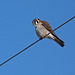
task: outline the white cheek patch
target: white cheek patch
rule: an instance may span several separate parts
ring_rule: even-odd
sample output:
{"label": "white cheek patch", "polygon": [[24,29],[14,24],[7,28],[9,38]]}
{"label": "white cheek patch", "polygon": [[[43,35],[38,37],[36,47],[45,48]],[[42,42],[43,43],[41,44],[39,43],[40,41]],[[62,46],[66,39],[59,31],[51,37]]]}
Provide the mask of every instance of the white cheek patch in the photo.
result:
{"label": "white cheek patch", "polygon": [[36,23],[37,25],[37,20]]}

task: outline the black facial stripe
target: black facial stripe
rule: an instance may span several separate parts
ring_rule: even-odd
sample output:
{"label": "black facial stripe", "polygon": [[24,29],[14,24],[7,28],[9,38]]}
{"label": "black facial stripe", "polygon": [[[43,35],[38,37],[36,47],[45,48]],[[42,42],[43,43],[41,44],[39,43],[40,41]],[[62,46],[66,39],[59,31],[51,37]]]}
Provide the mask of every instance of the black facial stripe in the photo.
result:
{"label": "black facial stripe", "polygon": [[38,24],[38,21],[37,22]]}

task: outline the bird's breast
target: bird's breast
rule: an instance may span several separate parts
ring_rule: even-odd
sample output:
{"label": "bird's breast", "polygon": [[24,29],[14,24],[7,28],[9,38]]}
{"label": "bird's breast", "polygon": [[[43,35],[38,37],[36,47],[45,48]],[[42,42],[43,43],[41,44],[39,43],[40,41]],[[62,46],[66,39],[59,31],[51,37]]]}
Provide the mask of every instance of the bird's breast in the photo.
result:
{"label": "bird's breast", "polygon": [[43,26],[38,24],[36,28],[36,34],[39,36],[37,37],[41,37],[46,35],[50,32]]}

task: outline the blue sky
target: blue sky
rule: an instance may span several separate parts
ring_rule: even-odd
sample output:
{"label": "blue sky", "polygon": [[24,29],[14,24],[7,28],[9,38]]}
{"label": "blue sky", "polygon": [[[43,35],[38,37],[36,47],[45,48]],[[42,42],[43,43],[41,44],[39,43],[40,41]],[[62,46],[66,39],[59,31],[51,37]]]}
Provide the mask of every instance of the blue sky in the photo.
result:
{"label": "blue sky", "polygon": [[[50,23],[50,24],[53,30],[54,29],[72,17],[75,16],[75,0],[0,0],[0,63],[1,63],[9,58],[29,45],[37,40],[38,40],[38,38],[35,32],[35,29],[33,25],[32,26],[32,21],[34,18],[38,18],[42,20],[44,20]],[[0,75],[75,75],[75,19],[73,19],[73,20],[66,24],[62,27],[59,29],[55,31],[56,35],[60,38],[65,42],[65,46],[63,48],[58,45],[58,44],[53,41],[48,39],[44,39],[39,42],[33,46],[31,47],[21,54],[8,62],[2,66],[0,68]]]}

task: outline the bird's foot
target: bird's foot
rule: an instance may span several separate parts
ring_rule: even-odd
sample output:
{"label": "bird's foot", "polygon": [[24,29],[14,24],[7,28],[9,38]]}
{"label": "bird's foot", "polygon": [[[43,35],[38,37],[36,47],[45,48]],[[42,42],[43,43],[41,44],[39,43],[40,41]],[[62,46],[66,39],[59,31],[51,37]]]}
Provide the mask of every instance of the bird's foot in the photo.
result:
{"label": "bird's foot", "polygon": [[39,39],[41,40],[46,37],[44,36],[43,36]]}

